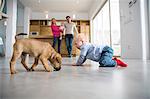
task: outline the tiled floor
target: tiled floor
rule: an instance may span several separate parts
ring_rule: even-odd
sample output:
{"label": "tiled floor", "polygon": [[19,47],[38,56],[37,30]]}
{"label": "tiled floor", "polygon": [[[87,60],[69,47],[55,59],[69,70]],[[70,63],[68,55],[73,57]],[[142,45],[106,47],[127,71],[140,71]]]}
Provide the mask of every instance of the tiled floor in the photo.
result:
{"label": "tiled floor", "polygon": [[[24,68],[22,66],[18,60],[16,67],[17,71],[18,69],[18,73],[14,75],[10,75],[9,70],[9,59],[1,58],[0,59],[0,99],[150,99],[150,61],[146,61],[146,62],[139,60],[125,60],[125,62],[127,62],[129,66],[126,68],[99,68],[97,63],[89,61],[86,62],[84,67],[75,67],[70,65],[75,62],[77,58],[68,59],[70,58],[63,58],[63,63],[61,71],[48,73],[49,72],[44,72],[44,69],[41,64],[36,68],[36,71],[32,72],[26,72]],[[29,65],[31,65],[32,61],[31,57],[29,60]]]}

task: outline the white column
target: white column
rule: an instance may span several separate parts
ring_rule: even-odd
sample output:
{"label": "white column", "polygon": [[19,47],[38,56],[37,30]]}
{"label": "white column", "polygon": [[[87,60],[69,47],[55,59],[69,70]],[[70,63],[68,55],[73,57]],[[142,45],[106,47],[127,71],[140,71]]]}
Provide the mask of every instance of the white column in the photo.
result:
{"label": "white column", "polygon": [[16,29],[17,14],[17,0],[7,0],[7,11],[8,17],[6,31],[6,52],[5,53],[6,57],[11,57],[13,50],[13,45],[15,41]]}
{"label": "white column", "polygon": [[[29,36],[30,23],[31,9],[29,7],[25,7],[24,10],[24,33],[27,33]],[[29,56],[27,56],[26,61],[27,65],[28,64],[29,58]]]}
{"label": "white column", "polygon": [[148,32],[149,34],[148,29],[148,9],[147,2],[148,4],[147,0],[143,1],[145,0],[140,0],[141,14],[141,21],[142,25],[141,23],[142,32],[141,30],[142,34],[142,53],[143,57],[142,55],[143,59],[143,60],[147,60],[150,59],[149,52],[150,54],[149,49],[149,43]]}
{"label": "white column", "polygon": [[29,7],[25,7],[24,10],[24,33],[25,33],[29,34],[30,20],[31,11]]}

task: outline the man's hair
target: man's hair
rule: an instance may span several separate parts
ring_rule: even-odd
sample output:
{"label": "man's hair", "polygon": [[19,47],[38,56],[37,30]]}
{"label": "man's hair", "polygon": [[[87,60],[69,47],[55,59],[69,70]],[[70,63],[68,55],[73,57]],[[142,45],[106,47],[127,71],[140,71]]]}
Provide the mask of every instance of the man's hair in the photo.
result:
{"label": "man's hair", "polygon": [[66,16],[66,20],[68,18],[72,18],[70,16]]}

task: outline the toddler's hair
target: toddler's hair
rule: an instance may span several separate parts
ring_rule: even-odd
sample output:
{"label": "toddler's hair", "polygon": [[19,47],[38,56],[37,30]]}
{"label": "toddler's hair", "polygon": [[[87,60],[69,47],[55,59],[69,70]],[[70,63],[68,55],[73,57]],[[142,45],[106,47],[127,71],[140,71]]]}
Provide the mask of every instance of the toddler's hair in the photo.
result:
{"label": "toddler's hair", "polygon": [[84,33],[79,33],[77,36],[77,40],[85,42],[87,41]]}

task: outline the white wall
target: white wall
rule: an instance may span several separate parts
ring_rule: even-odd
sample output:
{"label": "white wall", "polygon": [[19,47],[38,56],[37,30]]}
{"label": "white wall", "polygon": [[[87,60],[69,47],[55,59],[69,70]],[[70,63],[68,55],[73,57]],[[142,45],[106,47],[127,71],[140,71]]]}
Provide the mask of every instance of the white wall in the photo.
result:
{"label": "white wall", "polygon": [[[149,35],[148,33],[149,41],[149,51],[150,49],[150,1],[148,0],[148,4],[147,2],[148,6],[148,19],[149,17],[148,25],[148,29]],[[149,53],[149,58],[150,56],[150,51]]]}
{"label": "white wall", "polygon": [[30,19],[31,14],[31,9],[28,7],[24,7],[19,0],[18,0],[17,5],[17,33],[27,33],[28,35],[29,31],[30,20],[31,18]]}
{"label": "white wall", "polygon": [[[140,19],[141,21],[140,12],[140,2],[138,2],[130,8],[129,9],[128,4],[130,0],[121,0],[120,2],[120,6],[121,22],[121,49],[122,47],[121,56],[124,58],[137,58],[141,59],[142,57],[142,42],[141,35],[142,37],[141,32],[141,23]],[[129,14],[130,13],[132,14]]]}
{"label": "white wall", "polygon": [[19,0],[18,0],[17,7],[17,33],[22,33],[24,28],[24,7],[20,2]]}
{"label": "white wall", "polygon": [[[72,12],[50,12],[48,13],[49,17],[48,19],[50,19],[54,17],[55,18],[58,20],[65,20],[65,17],[69,15],[70,16],[72,17],[74,13]],[[46,15],[45,14],[47,13],[42,12],[44,13],[40,12],[32,12],[31,17],[31,19],[36,20],[37,19],[38,20],[42,20],[46,19]],[[88,20],[88,13],[79,13],[75,12],[76,18],[76,20]]]}
{"label": "white wall", "polygon": [[25,7],[24,10],[24,31],[22,32],[29,34],[30,24],[30,23],[31,9],[29,7]]}
{"label": "white wall", "polygon": [[6,57],[11,57],[13,50],[13,45],[15,41],[16,29],[17,15],[17,0],[7,0],[7,13],[9,17],[8,16],[6,31]]}
{"label": "white wall", "polygon": [[[120,2],[120,6],[121,22],[121,49],[122,47],[121,56],[124,58],[130,58],[143,59],[144,57],[143,52],[144,54],[144,49],[147,49],[142,47],[144,47],[143,45],[144,43],[145,45],[147,41],[146,41],[143,43],[143,37],[142,39],[143,35],[143,30],[142,26],[143,22],[141,19],[141,15],[145,16],[141,13],[141,4],[140,0],[137,0],[137,1],[133,6],[129,8],[128,4],[130,0],[121,0]],[[146,53],[148,53],[147,51]]]}

